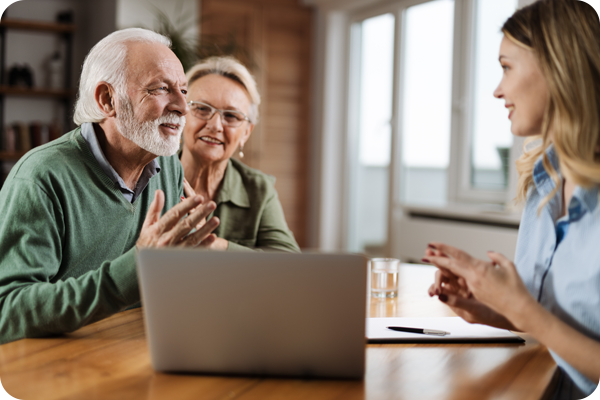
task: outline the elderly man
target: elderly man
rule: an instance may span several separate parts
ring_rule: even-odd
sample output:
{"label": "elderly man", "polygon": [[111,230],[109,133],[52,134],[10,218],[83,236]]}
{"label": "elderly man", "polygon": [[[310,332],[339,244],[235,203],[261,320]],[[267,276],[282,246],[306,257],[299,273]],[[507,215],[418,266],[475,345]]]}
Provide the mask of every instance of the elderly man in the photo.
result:
{"label": "elderly man", "polygon": [[199,196],[181,201],[183,190],[183,172],[177,157],[171,157],[178,149],[186,112],[186,78],[181,64],[169,47],[171,42],[161,35],[142,29],[127,29],[110,34],[92,49],[84,62],[74,120],[80,127],[56,140],[29,152],[14,166],[0,193],[0,344],[25,337],[37,337],[68,332],[138,304],[140,299],[135,264],[136,248],[151,246],[208,246],[216,239],[211,232],[219,225],[216,217],[201,225],[216,206],[211,202],[203,202]]}

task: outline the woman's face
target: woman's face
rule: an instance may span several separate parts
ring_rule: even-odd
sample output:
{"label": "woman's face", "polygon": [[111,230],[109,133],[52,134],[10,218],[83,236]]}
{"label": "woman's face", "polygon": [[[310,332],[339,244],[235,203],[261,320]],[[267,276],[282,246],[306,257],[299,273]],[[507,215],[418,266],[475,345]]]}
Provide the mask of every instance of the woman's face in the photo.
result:
{"label": "woman's face", "polygon": [[[248,121],[243,121],[241,125],[237,127],[224,126],[221,119],[221,115],[217,112],[208,121],[195,117],[191,111],[187,118],[183,133],[185,147],[189,149],[194,157],[209,163],[226,161],[231,157],[241,143],[245,143],[248,139],[253,128],[253,124]],[[248,115],[251,103],[245,88],[239,83],[220,75],[210,74],[194,81],[188,89],[187,101],[199,101],[218,109],[240,111]]]}
{"label": "woman's face", "polygon": [[494,96],[505,101],[505,106],[509,111],[508,117],[511,121],[511,132],[517,136],[529,136],[541,134],[543,118],[548,98],[548,89],[540,68],[533,52],[516,44],[505,36],[501,42],[499,60],[503,70],[502,80],[494,92]]}

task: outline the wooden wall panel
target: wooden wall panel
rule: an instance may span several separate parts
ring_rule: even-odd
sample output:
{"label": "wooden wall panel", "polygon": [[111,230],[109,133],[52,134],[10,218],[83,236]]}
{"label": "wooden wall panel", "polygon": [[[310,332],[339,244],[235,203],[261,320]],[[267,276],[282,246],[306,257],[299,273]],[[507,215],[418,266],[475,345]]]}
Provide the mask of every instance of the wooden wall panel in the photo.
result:
{"label": "wooden wall panel", "polygon": [[298,0],[201,0],[201,29],[203,45],[212,40],[216,42],[234,37],[237,43],[249,52],[251,60],[241,60],[252,65],[251,70],[257,80],[261,96],[260,119],[245,149],[245,163],[277,178],[276,186],[283,206],[287,221],[301,247],[306,244],[307,224],[308,182],[309,114],[312,22],[313,14],[311,9],[300,4]]}

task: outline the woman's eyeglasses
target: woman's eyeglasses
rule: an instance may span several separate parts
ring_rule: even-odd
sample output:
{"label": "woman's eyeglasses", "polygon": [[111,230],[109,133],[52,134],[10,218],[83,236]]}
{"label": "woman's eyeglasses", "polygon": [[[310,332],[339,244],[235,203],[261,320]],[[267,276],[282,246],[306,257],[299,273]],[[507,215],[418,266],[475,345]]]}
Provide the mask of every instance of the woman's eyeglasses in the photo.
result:
{"label": "woman's eyeglasses", "polygon": [[208,121],[218,112],[221,118],[221,122],[224,126],[233,127],[238,127],[245,121],[250,121],[248,117],[243,112],[231,110],[222,110],[205,103],[197,101],[189,101],[187,104],[189,105],[191,114],[197,118]]}

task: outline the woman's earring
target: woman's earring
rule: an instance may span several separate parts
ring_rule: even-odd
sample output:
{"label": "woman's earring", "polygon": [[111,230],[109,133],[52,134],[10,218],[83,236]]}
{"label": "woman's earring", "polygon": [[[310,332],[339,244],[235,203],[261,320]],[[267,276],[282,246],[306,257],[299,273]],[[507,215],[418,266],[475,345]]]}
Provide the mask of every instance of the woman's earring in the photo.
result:
{"label": "woman's earring", "polygon": [[240,145],[239,156],[240,158],[244,158],[243,147],[244,147],[244,143],[241,143]]}

